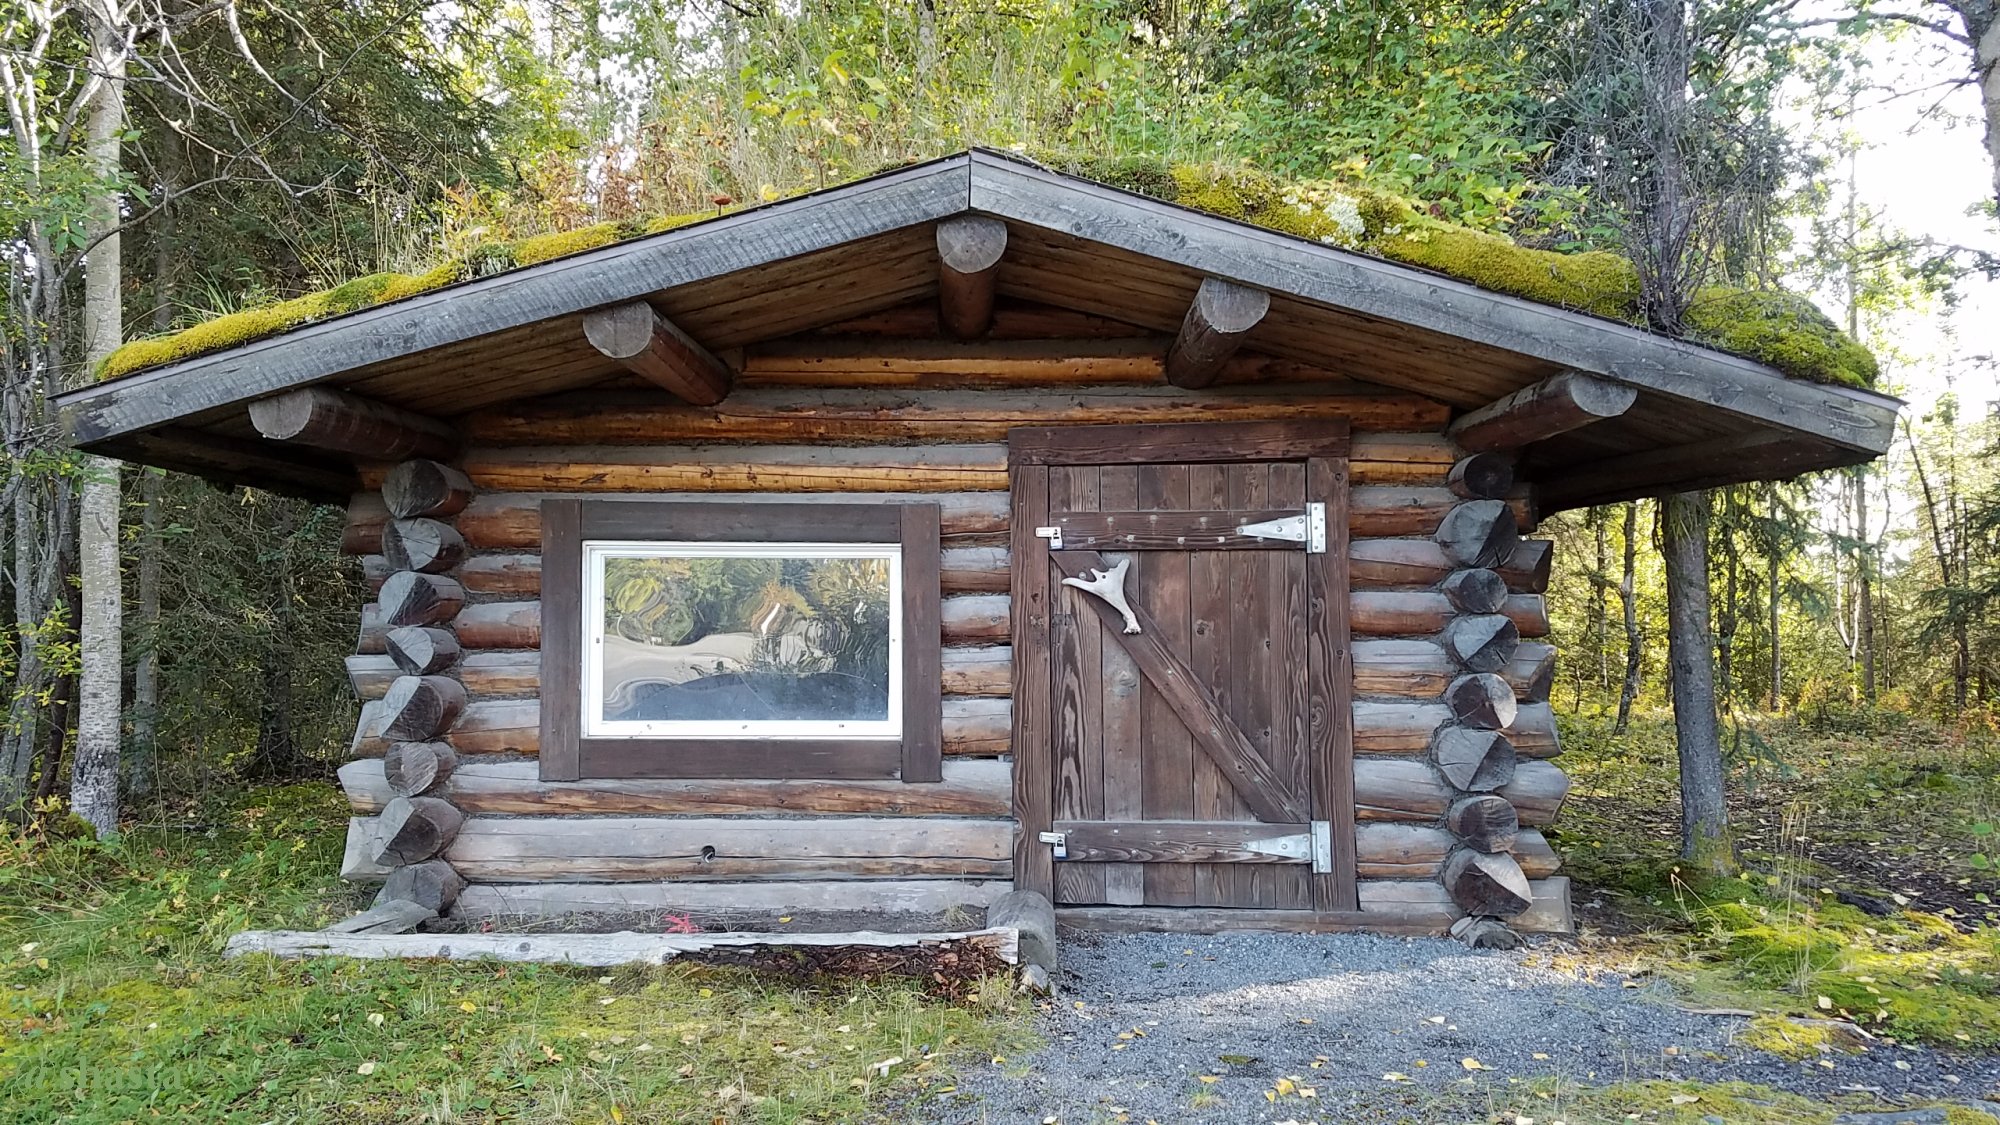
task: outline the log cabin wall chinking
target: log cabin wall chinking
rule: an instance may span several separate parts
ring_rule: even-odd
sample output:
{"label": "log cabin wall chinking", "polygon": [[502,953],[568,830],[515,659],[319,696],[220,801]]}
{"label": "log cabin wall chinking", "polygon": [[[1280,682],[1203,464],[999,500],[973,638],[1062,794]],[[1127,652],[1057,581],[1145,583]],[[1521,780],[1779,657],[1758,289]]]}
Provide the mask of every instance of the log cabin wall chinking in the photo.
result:
{"label": "log cabin wall chinking", "polygon": [[399,881],[470,916],[590,909],[931,911],[984,904],[1012,886],[1047,892],[1070,922],[1097,926],[1341,928],[1433,933],[1470,914],[1537,931],[1570,928],[1568,885],[1546,836],[1567,791],[1550,699],[1549,542],[1531,537],[1538,519],[1567,508],[1855,463],[1882,452],[1898,405],[1884,395],[1794,380],[1750,360],[976,151],[386,304],[66,393],[57,403],[82,446],[102,453],[347,505],[346,550],[362,557],[372,588],[348,671],[365,707],[340,779],[353,805],[345,876]]}

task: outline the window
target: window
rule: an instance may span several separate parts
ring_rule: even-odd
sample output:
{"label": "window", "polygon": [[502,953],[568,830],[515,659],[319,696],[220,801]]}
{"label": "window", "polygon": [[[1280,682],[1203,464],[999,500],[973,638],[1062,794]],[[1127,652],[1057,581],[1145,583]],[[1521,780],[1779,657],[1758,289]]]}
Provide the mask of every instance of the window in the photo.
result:
{"label": "window", "polygon": [[556,500],[543,503],[544,619],[541,772],[550,781],[594,777],[816,777],[936,780],[939,773],[938,509],[932,504],[887,505]]}

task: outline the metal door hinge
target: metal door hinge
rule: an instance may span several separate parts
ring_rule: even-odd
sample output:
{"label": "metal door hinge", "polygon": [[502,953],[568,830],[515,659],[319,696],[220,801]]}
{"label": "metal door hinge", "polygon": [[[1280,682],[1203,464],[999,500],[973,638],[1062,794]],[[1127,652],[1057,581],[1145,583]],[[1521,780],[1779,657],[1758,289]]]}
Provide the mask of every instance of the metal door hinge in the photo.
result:
{"label": "metal door hinge", "polygon": [[1329,821],[1320,820],[1311,822],[1312,858],[1312,868],[1315,874],[1329,874],[1333,872],[1333,853],[1331,835],[1331,826]]}
{"label": "metal door hinge", "polygon": [[1063,549],[1062,529],[1058,526],[1040,526],[1035,528],[1035,536],[1049,541],[1049,548],[1053,550],[1059,550]]}
{"label": "metal door hinge", "polygon": [[1248,841],[1243,844],[1243,849],[1257,854],[1274,856],[1307,862],[1311,856],[1312,841],[1310,834],[1295,834]]}
{"label": "metal door hinge", "polygon": [[1061,832],[1046,831],[1038,833],[1039,842],[1051,845],[1053,858],[1058,859],[1067,859],[1066,834]]}
{"label": "metal door hinge", "polygon": [[1324,503],[1314,502],[1306,505],[1306,510],[1302,514],[1257,523],[1241,525],[1236,530],[1238,535],[1258,539],[1302,543],[1308,553],[1320,554],[1326,552],[1327,546],[1326,512]]}

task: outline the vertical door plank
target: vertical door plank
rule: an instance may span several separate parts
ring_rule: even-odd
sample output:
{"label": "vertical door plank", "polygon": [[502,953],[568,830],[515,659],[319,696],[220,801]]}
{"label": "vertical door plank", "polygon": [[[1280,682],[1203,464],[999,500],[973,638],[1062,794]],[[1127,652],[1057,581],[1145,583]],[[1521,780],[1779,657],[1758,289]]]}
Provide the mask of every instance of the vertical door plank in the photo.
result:
{"label": "vertical door plank", "polygon": [[[1227,711],[1233,689],[1229,673],[1231,656],[1227,626],[1230,617],[1228,551],[1196,551],[1189,557],[1192,622],[1190,666]],[[1196,754],[1193,760],[1193,815],[1196,820],[1235,821],[1253,819],[1235,791],[1205,754]],[[1248,873],[1238,864],[1195,864],[1194,869],[1196,903],[1203,906],[1228,906],[1248,893]],[[1190,465],[1190,510],[1216,511],[1229,509],[1224,466],[1214,464]]]}
{"label": "vertical door plank", "polygon": [[[1146,820],[1187,820],[1193,816],[1193,763],[1196,753],[1191,736],[1166,701],[1147,684],[1143,712],[1148,762],[1141,801]],[[1188,554],[1182,552],[1140,552],[1134,564],[1136,587],[1128,575],[1127,591],[1149,609],[1163,634],[1158,641],[1185,661],[1190,653],[1191,621]],[[1189,494],[1187,465],[1141,465],[1137,473],[1137,510],[1186,510]],[[1145,872],[1146,901],[1152,905],[1179,906],[1194,905],[1193,873],[1186,864],[1151,864]]]}
{"label": "vertical door plank", "polygon": [[[1269,552],[1261,551],[1228,552],[1230,613],[1226,629],[1231,653],[1227,710],[1260,756],[1268,762],[1272,759],[1270,710],[1279,670],[1272,666],[1267,620]],[[1244,510],[1269,509],[1270,468],[1266,463],[1232,464],[1226,468],[1227,490],[1230,506]],[[1247,886],[1247,895],[1228,904],[1243,907],[1271,907],[1275,896],[1274,873],[1263,865],[1244,865],[1239,869]]]}
{"label": "vertical door plank", "polygon": [[[1103,628],[1093,607],[1085,603],[1094,596],[1068,586],[1058,586],[1052,630],[1052,684],[1055,815],[1056,820],[1101,821],[1105,816],[1100,722],[1102,693],[1098,690],[1098,651]],[[1097,510],[1098,468],[1054,466],[1048,471],[1051,512],[1087,512]],[[1105,902],[1102,864],[1065,861],[1054,864],[1058,903],[1100,903]]]}
{"label": "vertical door plank", "polygon": [[900,508],[903,547],[904,615],[904,712],[902,780],[907,783],[941,783],[941,663],[936,657],[940,643],[939,589],[941,564],[939,507],[935,504],[909,504]]}
{"label": "vertical door plank", "polygon": [[[1135,821],[1143,818],[1144,773],[1141,699],[1142,675],[1122,646],[1104,637],[1101,630],[1097,633],[1100,680],[1098,704],[1101,721],[1099,736],[1103,766],[1105,819]],[[1098,496],[1099,510],[1134,511],[1137,501],[1136,468],[1129,466],[1110,466],[1100,469]],[[1105,901],[1115,905],[1144,905],[1144,864],[1103,864]],[[1110,564],[1135,557],[1129,554],[1105,554]],[[1133,590],[1132,572],[1128,571],[1128,587]]]}
{"label": "vertical door plank", "polygon": [[1013,801],[1018,827],[1014,848],[1014,880],[1016,888],[1055,896],[1051,848],[1038,840],[1039,833],[1052,829],[1051,670],[1049,626],[1051,569],[1046,542],[1035,536],[1035,528],[1048,523],[1048,469],[1044,466],[1016,462],[1011,465],[1010,498],[1010,586],[1012,597],[1013,703],[1012,707]]}
{"label": "vertical door plank", "polygon": [[[1306,645],[1305,553],[1297,549],[1270,552],[1269,557],[1266,633],[1270,640],[1271,694],[1272,764],[1294,793],[1310,794],[1310,772],[1306,761],[1307,666]],[[1270,502],[1274,509],[1303,511],[1306,500],[1306,466],[1302,461],[1272,464]],[[1271,868],[1275,890],[1274,907],[1286,909],[1309,909],[1312,905],[1309,867],[1284,866]]]}
{"label": "vertical door plank", "polygon": [[1306,556],[1308,606],[1309,732],[1312,773],[1311,804],[1314,818],[1330,821],[1334,872],[1313,877],[1313,906],[1324,911],[1358,910],[1356,891],[1352,708],[1352,663],[1348,620],[1349,584],[1347,516],[1349,485],[1346,458],[1314,458],[1307,465],[1308,499],[1327,504],[1328,548],[1325,554]]}

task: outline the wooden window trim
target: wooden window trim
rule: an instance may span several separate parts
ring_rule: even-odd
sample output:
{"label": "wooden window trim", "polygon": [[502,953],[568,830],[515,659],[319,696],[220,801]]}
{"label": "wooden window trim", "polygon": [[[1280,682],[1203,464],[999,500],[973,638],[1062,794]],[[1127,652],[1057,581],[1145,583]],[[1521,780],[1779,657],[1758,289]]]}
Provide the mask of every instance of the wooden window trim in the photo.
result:
{"label": "wooden window trim", "polygon": [[[543,622],[540,777],[549,781],[631,778],[718,779],[743,778],[898,779],[913,783],[941,781],[941,710],[940,511],[935,503],[861,504],[748,503],[553,499],[542,501]],[[902,553],[903,717],[900,739],[729,740],[585,737],[582,731],[582,543],[602,539],[714,542],[897,543]]]}

